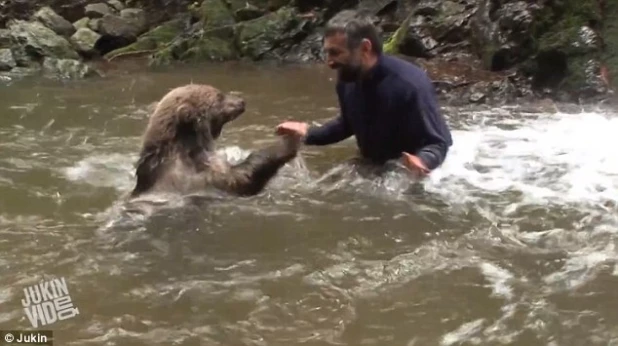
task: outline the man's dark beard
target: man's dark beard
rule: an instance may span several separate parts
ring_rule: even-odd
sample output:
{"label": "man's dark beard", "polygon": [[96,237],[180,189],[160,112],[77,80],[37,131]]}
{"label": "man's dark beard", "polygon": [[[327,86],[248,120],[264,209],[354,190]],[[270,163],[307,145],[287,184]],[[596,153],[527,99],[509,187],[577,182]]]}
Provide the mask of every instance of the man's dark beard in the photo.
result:
{"label": "man's dark beard", "polygon": [[337,67],[337,71],[339,80],[343,82],[353,82],[358,80],[362,73],[362,69],[360,65],[349,64],[347,65],[341,65]]}

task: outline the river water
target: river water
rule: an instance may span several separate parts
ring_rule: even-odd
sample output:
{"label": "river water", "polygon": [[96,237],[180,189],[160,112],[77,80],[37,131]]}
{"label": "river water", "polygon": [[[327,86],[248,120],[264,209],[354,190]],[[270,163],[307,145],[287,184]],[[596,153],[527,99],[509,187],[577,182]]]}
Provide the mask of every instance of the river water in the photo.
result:
{"label": "river water", "polygon": [[[308,147],[256,198],[220,198],[196,205],[178,206],[158,215],[128,223],[119,222],[116,203],[133,187],[133,170],[150,105],[171,88],[189,82],[213,84],[223,90],[241,92],[247,101],[247,113],[225,128],[218,149],[233,162],[275,139],[273,128],[286,118],[322,122],[338,113],[331,72],[323,67],[263,67],[216,64],[147,72],[135,66],[104,78],[66,83],[31,78],[2,86],[0,105],[0,329],[50,329],[55,332],[56,345],[401,345],[618,345],[618,269],[616,199],[618,191],[618,157],[613,149],[618,145],[618,118],[608,111],[545,113],[515,108],[443,109],[453,130],[454,145],[444,166],[420,183],[396,170],[374,179],[360,174],[343,163],[355,154],[354,138],[328,147]],[[78,316],[33,328],[21,304],[25,288],[51,278],[64,278]]]}

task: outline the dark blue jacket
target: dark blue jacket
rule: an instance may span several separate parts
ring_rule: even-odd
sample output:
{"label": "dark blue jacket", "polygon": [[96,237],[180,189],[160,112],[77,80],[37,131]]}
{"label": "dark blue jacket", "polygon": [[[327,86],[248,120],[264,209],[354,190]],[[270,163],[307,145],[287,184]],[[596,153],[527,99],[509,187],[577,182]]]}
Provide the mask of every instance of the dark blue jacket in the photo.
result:
{"label": "dark blue jacket", "polygon": [[361,156],[379,163],[392,159],[400,158],[403,151],[419,157],[431,171],[442,164],[452,143],[451,133],[439,108],[432,82],[423,70],[411,63],[396,57],[382,54],[377,63],[363,80],[357,83],[338,83],[336,87],[341,112],[339,116],[318,127],[310,127],[305,140],[306,145],[326,145],[338,142],[355,135]]}

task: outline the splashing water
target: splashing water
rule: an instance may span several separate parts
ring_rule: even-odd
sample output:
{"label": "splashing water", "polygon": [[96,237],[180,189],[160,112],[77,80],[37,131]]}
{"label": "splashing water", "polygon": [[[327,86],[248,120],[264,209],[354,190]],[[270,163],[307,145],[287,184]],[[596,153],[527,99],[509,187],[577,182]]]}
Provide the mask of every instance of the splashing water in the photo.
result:
{"label": "splashing water", "polygon": [[[382,306],[376,318],[406,309],[403,330],[432,318],[436,320],[436,333],[409,338],[408,344],[512,344],[516,343],[545,344],[566,340],[569,332],[577,333],[573,326],[582,315],[566,313],[560,301],[565,293],[592,294],[587,286],[603,275],[616,275],[618,255],[615,246],[618,217],[614,216],[618,184],[618,159],[611,148],[617,143],[618,119],[615,115],[598,112],[574,114],[511,114],[513,110],[499,109],[481,113],[460,113],[453,135],[454,141],[446,162],[426,180],[417,182],[398,169],[373,179],[363,176],[344,163],[333,161],[329,170],[319,174],[312,169],[312,162],[301,156],[283,169],[261,198],[238,201],[221,201],[229,215],[255,216],[249,222],[267,222],[271,218],[295,216],[295,227],[309,227],[319,234],[311,222],[332,218],[359,228],[338,236],[334,248],[309,250],[325,264],[318,268],[298,263],[287,266],[296,268],[289,275],[300,279],[308,296],[291,301],[269,299],[252,280],[271,280],[273,272],[252,276],[243,276],[242,290],[232,293],[256,302],[248,321],[226,324],[227,330],[247,338],[258,333],[275,343],[318,338],[326,342],[349,344],[362,340],[368,344],[385,342],[369,332],[356,337],[348,336],[341,326],[353,325],[363,315],[359,300]],[[127,155],[87,157],[64,171],[68,180],[94,181],[97,176],[100,186],[113,186],[121,192],[131,184],[131,159]],[[449,300],[450,288],[443,284],[427,289],[429,276],[452,282],[456,289],[472,293],[471,285],[486,289],[483,298],[499,307],[481,316],[471,312],[474,308],[461,307],[451,315],[434,301]],[[426,238],[419,244],[402,240],[421,236],[414,232],[422,227],[404,220],[415,213],[443,226],[438,234],[419,233]],[[251,148],[231,145],[218,151],[232,163],[239,162],[249,154]],[[594,333],[597,339],[609,340],[616,336],[610,327],[599,325]],[[597,321],[608,318],[607,311],[601,308],[587,317]],[[594,345],[595,337],[581,330],[577,340]],[[366,214],[350,222],[349,210],[362,210]],[[379,230],[385,239],[364,231],[363,226]],[[180,297],[189,293],[180,283],[175,289]],[[237,277],[218,285],[242,285]],[[475,305],[474,298],[468,302],[459,300],[449,303]],[[414,309],[422,309],[429,316],[415,316]],[[393,231],[397,227],[414,229],[408,233]],[[207,290],[194,281],[192,290]],[[276,318],[284,313],[296,318]],[[410,290],[420,296],[416,299],[409,295]],[[390,245],[377,245],[387,238]]]}
{"label": "splashing water", "polygon": [[538,116],[533,118],[523,117],[519,120],[489,125],[470,125],[453,133],[455,144],[444,166],[434,173],[426,187],[432,191],[445,196],[458,196],[466,201],[488,195],[496,196],[509,192],[516,193],[520,196],[517,204],[554,205],[571,204],[599,205],[608,202],[615,202],[618,190],[618,157],[608,150],[613,144],[611,139],[618,130],[618,119],[610,115],[595,113],[559,114]]}

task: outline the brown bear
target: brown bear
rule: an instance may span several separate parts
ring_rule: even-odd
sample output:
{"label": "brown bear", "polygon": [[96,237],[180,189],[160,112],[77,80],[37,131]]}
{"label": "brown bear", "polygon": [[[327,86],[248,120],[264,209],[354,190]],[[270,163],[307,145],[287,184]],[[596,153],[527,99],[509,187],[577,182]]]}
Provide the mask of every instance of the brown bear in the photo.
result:
{"label": "brown bear", "polygon": [[281,136],[278,142],[270,146],[254,151],[241,163],[232,165],[215,154],[215,142],[219,137],[224,126],[245,112],[245,101],[241,97],[224,93],[213,86],[200,84],[189,84],[172,89],[158,102],[151,115],[143,137],[142,147],[136,169],[136,184],[129,197],[135,198],[145,193],[177,193],[185,195],[203,191],[211,187],[238,196],[249,196],[258,194],[286,163],[295,158],[301,144],[300,138],[289,135]]}

